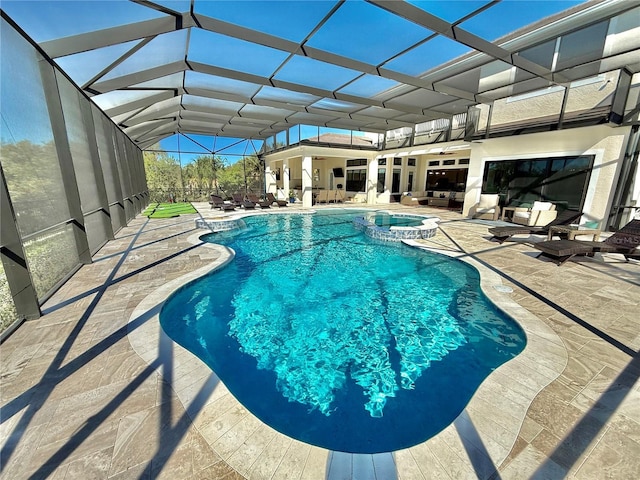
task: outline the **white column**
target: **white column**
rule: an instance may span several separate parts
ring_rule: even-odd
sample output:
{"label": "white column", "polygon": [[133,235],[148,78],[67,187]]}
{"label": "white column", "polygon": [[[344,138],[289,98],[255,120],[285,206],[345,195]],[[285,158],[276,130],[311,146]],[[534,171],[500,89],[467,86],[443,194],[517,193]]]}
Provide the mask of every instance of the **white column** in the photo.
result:
{"label": "white column", "polygon": [[312,156],[304,156],[302,159],[302,205],[304,208],[308,208],[312,207],[313,199],[313,179],[312,175],[313,173],[312,166],[313,168]]}
{"label": "white column", "polygon": [[282,172],[283,178],[283,190],[285,197],[286,200],[288,200],[290,187],[290,176],[289,159],[285,159],[283,162]]}
{"label": "white column", "polygon": [[377,203],[377,184],[378,166],[378,162],[377,158],[369,160],[368,166],[367,179],[367,204],[373,204]]}
{"label": "white column", "polygon": [[470,208],[478,202],[481,192],[484,173],[484,158],[489,155],[483,144],[471,143],[470,162],[468,171],[467,182],[465,189],[465,195],[463,207],[463,216],[468,216]]}
{"label": "white column", "polygon": [[266,182],[267,189],[267,193],[273,193],[274,195],[278,193],[278,183],[276,180],[276,174],[275,170],[271,170],[271,166],[265,167],[265,174],[267,178],[267,184]]}
{"label": "white column", "polygon": [[265,165],[265,188],[267,193],[276,193],[277,189],[274,171],[273,173],[270,165]]}

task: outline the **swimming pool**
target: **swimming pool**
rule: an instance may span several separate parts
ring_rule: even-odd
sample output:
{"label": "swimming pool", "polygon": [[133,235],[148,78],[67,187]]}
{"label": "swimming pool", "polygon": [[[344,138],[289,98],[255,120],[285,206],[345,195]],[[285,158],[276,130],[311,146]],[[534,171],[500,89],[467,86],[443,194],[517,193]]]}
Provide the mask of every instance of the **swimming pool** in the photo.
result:
{"label": "swimming pool", "polygon": [[382,211],[375,211],[371,212],[366,212],[362,215],[354,216],[353,223],[355,228],[362,231],[368,236],[374,239],[378,240],[399,242],[405,240],[425,239],[433,237],[436,233],[437,229],[437,224],[440,220],[438,217],[401,214],[392,214]]}
{"label": "swimming pool", "polygon": [[368,212],[362,216],[366,220],[380,227],[418,226],[427,218],[422,216],[404,215],[396,215],[385,212]]}
{"label": "swimming pool", "polygon": [[524,349],[525,337],[520,327],[489,304],[480,290],[478,271],[461,262],[401,245],[372,240],[353,227],[352,220],[359,212],[333,210],[312,215],[278,214],[245,218],[245,230],[208,235],[207,240],[234,248],[237,257],[229,265],[182,288],[165,303],[160,316],[162,326],[169,336],[204,360],[245,407],[270,426],[297,439],[334,450],[358,453],[375,453],[408,447],[430,438],[455,420],[486,375]]}

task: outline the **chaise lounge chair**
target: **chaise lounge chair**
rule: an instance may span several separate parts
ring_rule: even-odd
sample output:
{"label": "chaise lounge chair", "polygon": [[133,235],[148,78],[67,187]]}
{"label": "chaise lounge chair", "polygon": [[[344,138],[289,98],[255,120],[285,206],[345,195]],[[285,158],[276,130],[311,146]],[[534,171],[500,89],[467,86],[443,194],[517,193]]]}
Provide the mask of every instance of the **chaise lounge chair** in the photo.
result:
{"label": "chaise lounge chair", "polygon": [[286,207],[287,205],[287,201],[285,200],[280,200],[276,199],[273,193],[267,193],[266,196],[267,201],[271,201],[271,204],[276,203],[280,207]]}
{"label": "chaise lounge chair", "polygon": [[233,194],[232,197],[234,204],[239,207],[243,207],[245,210],[250,209],[254,209],[256,205],[257,204],[253,202],[246,198],[241,194]]}
{"label": "chaise lounge chair", "polygon": [[219,208],[224,211],[228,211],[235,210],[235,204],[225,203],[222,197],[212,194],[211,193],[209,202],[212,208]]}
{"label": "chaise lounge chair", "polygon": [[544,235],[548,234],[549,228],[553,226],[572,224],[582,216],[582,212],[575,210],[568,209],[559,213],[555,219],[546,225],[539,227],[523,226],[502,226],[492,227],[487,230],[493,235],[489,240],[498,242],[501,244],[514,235],[521,234],[537,234]]}
{"label": "chaise lounge chair", "polygon": [[256,194],[247,194],[247,199],[255,204],[255,205],[259,205],[262,209],[266,209],[270,208],[271,203],[267,200],[260,200]]}
{"label": "chaise lounge chair", "polygon": [[536,243],[532,246],[541,251],[540,255],[549,257],[559,265],[561,265],[576,255],[591,255],[597,252],[608,253],[618,253],[624,255],[627,261],[631,258],[636,259],[640,259],[640,250],[637,249],[640,244],[640,220],[633,220],[602,242],[573,240],[566,240],[568,239],[545,241]]}

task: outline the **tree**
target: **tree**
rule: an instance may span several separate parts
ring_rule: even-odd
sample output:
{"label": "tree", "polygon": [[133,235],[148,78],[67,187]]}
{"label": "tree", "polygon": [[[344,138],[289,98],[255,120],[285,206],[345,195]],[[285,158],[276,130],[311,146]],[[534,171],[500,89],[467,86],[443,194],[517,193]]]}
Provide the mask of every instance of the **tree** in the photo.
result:
{"label": "tree", "polygon": [[144,152],[144,160],[148,187],[151,194],[151,201],[158,202],[167,201],[170,195],[177,199],[197,200],[201,201],[207,198],[210,193],[223,194],[228,196],[236,192],[263,192],[263,168],[260,160],[255,155],[247,156],[230,166],[225,158],[212,155],[200,155],[181,169],[179,161],[160,149],[157,145]]}
{"label": "tree", "polygon": [[158,148],[151,151],[145,151],[143,154],[147,183],[151,196],[151,201],[156,202],[167,201],[170,197],[175,198],[182,197],[182,181],[180,165],[178,160]]}
{"label": "tree", "polygon": [[18,220],[18,224],[22,234],[32,233],[68,219],[69,213],[66,204],[66,196],[55,145],[53,141],[40,144],[33,143],[28,140],[24,140],[16,143],[2,142],[0,150],[1,154],[2,166],[11,198]]}
{"label": "tree", "polygon": [[244,192],[244,174],[242,164],[241,162],[237,162],[228,166],[219,172],[218,177],[218,183],[219,187],[227,196],[235,192]]}
{"label": "tree", "polygon": [[255,155],[247,156],[233,164],[227,166],[224,170],[220,171],[218,179],[220,187],[226,195],[236,192],[244,193],[247,192],[255,192],[262,193],[263,189],[262,186],[263,170],[261,162]]}
{"label": "tree", "polygon": [[246,181],[248,190],[263,193],[264,169],[262,161],[255,155],[245,156],[244,158]]}
{"label": "tree", "polygon": [[197,157],[183,168],[183,177],[185,182],[185,186],[189,191],[187,197],[192,196],[198,200],[202,200],[206,198],[208,194],[214,191],[217,193],[219,188],[217,180],[219,172],[223,170],[226,166],[225,159],[210,155],[202,155]]}

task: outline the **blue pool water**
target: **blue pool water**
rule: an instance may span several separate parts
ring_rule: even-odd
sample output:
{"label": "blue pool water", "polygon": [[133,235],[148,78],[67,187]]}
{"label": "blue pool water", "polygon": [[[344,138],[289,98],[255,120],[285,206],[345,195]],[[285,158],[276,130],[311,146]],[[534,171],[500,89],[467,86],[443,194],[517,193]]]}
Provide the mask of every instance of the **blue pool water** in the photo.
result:
{"label": "blue pool water", "polygon": [[393,215],[382,212],[375,212],[377,213],[365,214],[364,219],[380,227],[403,226],[420,226],[427,217],[419,217],[407,215]]}
{"label": "blue pool water", "polygon": [[437,434],[457,417],[487,374],[524,350],[525,336],[520,327],[493,307],[479,290],[479,272],[463,262],[395,243],[373,241],[352,226],[352,219],[363,212],[333,210],[312,215],[265,215],[246,218],[246,230],[207,235],[206,240],[234,248],[237,257],[228,265],[183,287],[166,302],[159,317],[163,328],[171,338],[203,359],[248,410],[278,431],[303,441],[337,451],[368,453],[391,451],[415,445]]}

